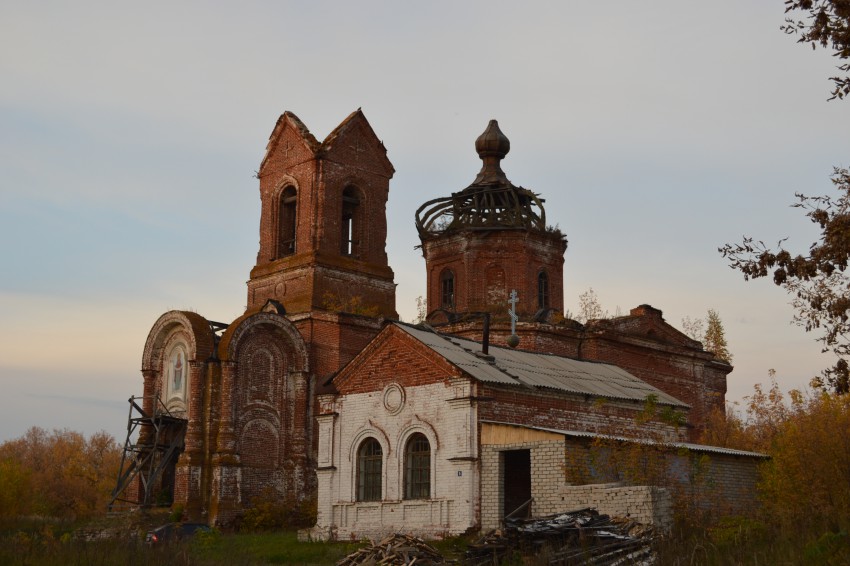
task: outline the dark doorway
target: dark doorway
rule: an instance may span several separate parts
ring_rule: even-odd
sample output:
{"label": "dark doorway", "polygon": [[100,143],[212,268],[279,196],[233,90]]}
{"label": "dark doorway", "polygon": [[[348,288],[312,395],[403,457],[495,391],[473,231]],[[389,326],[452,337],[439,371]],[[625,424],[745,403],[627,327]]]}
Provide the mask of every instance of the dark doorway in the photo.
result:
{"label": "dark doorway", "polygon": [[513,450],[502,452],[503,458],[503,498],[504,504],[503,515],[515,517],[530,517],[531,504],[518,511],[516,510],[531,499],[531,467],[530,450]]}

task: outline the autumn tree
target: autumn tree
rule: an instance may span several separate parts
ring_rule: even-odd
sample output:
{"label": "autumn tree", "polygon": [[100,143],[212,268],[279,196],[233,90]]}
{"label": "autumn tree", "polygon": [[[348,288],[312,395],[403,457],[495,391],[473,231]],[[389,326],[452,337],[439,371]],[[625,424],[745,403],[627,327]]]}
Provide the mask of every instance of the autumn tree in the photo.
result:
{"label": "autumn tree", "polygon": [[850,395],[831,395],[823,391],[809,397],[793,391],[787,418],[780,425],[770,450],[771,460],[765,463],[760,489],[766,513],[787,532],[800,529],[802,525],[818,534],[830,531],[840,531],[850,528],[850,435],[845,433],[850,430]]}
{"label": "autumn tree", "polygon": [[704,349],[712,353],[719,359],[727,362],[731,364],[733,356],[729,351],[725,336],[725,332],[719,315],[715,309],[709,309],[706,318],[706,330],[702,340]]}
{"label": "autumn tree", "polygon": [[732,360],[732,355],[729,351],[725,336],[725,331],[719,315],[715,309],[709,309],[705,319],[693,319],[687,316],[682,319],[682,331],[688,336],[694,340],[701,341],[705,350],[711,352],[718,358],[731,364]]}
{"label": "autumn tree", "polygon": [[823,391],[808,393],[796,390],[783,394],[775,380],[775,372],[771,371],[771,387],[756,385],[753,394],[745,398],[743,412],[731,407],[724,414],[718,411],[712,415],[701,441],[708,444],[759,452],[770,456],[760,467],[759,496],[763,503],[761,511],[763,518],[784,536],[818,537],[828,531],[839,532],[850,528],[850,434],[850,395],[838,395]]}
{"label": "autumn tree", "polygon": [[91,516],[104,511],[117,476],[121,450],[112,436],[104,432],[95,433],[87,439],[82,434],[65,429],[49,431],[34,426],[21,437],[0,444],[0,492],[4,493],[0,501],[5,502],[7,498],[14,499],[15,505],[0,505],[0,515],[7,518],[24,514],[33,514],[71,519]]}
{"label": "autumn tree", "polygon": [[702,341],[704,334],[704,320],[699,318],[693,319],[686,315],[682,320],[682,332],[692,339],[698,341]]}
{"label": "autumn tree", "polygon": [[427,308],[427,300],[420,295],[416,299],[416,306],[417,314],[415,319],[414,324],[425,322],[428,313]]}
{"label": "autumn tree", "polygon": [[850,383],[847,359],[850,355],[850,279],[846,272],[850,258],[850,171],[836,167],[831,180],[839,192],[838,197],[796,195],[798,200],[793,206],[805,210],[805,215],[820,228],[821,234],[819,240],[811,244],[806,252],[793,254],[785,248],[785,240],[780,240],[774,248],[746,236],[742,243],[725,245],[718,250],[730,261],[730,267],[741,272],[746,280],[770,276],[775,284],[785,289],[791,296],[795,312],[793,320],[807,331],[817,331],[822,333],[818,340],[823,342],[823,352],[832,351],[840,358],[834,366],[823,371],[814,384],[829,387],[837,393],[850,392]]}
{"label": "autumn tree", "polygon": [[565,312],[565,317],[573,319],[583,324],[591,320],[608,319],[612,317],[620,316],[620,309],[618,306],[613,315],[608,311],[603,308],[596,293],[591,286],[587,291],[579,295],[579,307],[578,312],[574,314],[569,311]]}
{"label": "autumn tree", "polygon": [[[833,49],[833,55],[842,61],[850,60],[850,0],[785,0],[785,14],[805,12],[806,20],[797,20],[790,17],[786,18],[786,24],[780,28],[787,34],[797,36],[799,43],[810,44],[814,50],[817,46]],[[836,76],[829,79],[835,83],[830,100],[850,94],[850,76]],[[842,62],[837,68],[844,73],[850,73],[850,62]]]}

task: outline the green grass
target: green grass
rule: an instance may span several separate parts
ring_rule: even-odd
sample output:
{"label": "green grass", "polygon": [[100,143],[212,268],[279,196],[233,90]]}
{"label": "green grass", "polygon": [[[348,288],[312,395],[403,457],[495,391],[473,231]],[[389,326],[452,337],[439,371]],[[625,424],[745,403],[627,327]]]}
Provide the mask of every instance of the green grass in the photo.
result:
{"label": "green grass", "polygon": [[146,565],[209,566],[229,566],[235,564],[250,566],[285,564],[315,566],[331,565],[341,558],[360,547],[360,543],[333,543],[299,542],[295,532],[281,532],[261,534],[201,534],[190,541],[156,547],[147,547],[140,536],[125,539],[86,542],[73,539],[71,535],[75,525],[67,524],[57,525],[42,521],[28,521],[6,526],[0,530],[0,564],[12,566],[64,566],[117,565],[140,566]]}
{"label": "green grass", "polygon": [[[126,538],[91,542],[76,541],[71,534],[80,526],[72,523],[31,519],[8,524],[0,524],[0,564],[12,566],[107,566],[114,565],[141,566],[229,566],[234,564],[252,566],[283,564],[314,566],[332,565],[341,558],[361,547],[364,543],[346,542],[325,543],[297,541],[296,533],[290,531],[256,534],[223,534],[216,532],[198,535],[191,541],[151,548],[143,544],[141,536],[146,528],[136,522],[120,524],[128,534]],[[850,534],[841,530],[822,533],[805,533],[802,528],[796,532],[781,534],[756,521],[740,518],[731,518],[710,529],[696,529],[670,537],[658,545],[659,557],[658,566],[795,565],[850,565]],[[429,543],[447,558],[461,559],[470,537],[458,537]],[[543,557],[532,558],[515,556],[510,564],[534,565],[548,563]],[[105,520],[97,522],[100,527],[110,524]]]}
{"label": "green grass", "polygon": [[229,564],[293,564],[315,566],[334,564],[338,560],[362,546],[362,543],[340,543],[299,542],[295,532],[277,532],[275,533],[227,535],[213,537],[201,537],[196,541],[192,550],[199,560],[198,564],[206,565]]}

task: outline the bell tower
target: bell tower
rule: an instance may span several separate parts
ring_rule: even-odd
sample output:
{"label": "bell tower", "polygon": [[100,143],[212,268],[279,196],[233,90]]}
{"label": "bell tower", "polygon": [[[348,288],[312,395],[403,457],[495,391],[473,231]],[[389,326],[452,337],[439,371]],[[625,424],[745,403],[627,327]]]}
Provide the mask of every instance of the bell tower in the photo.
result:
{"label": "bell tower", "polygon": [[500,130],[496,120],[491,120],[485,131],[476,139],[475,148],[483,163],[481,170],[470,186],[450,196],[426,202],[416,211],[416,221],[427,271],[427,304],[432,313],[439,309],[455,312],[483,311],[505,313],[510,292],[515,289],[519,297],[516,313],[527,318],[553,311],[563,311],[563,264],[568,240],[559,230],[547,227],[542,199],[530,190],[511,184],[499,164],[510,150],[510,141]]}
{"label": "bell tower", "polygon": [[385,249],[387,233],[386,210],[390,178],[395,174],[385,149],[359,108],[346,119],[320,143],[293,113],[285,112],[278,120],[269,140],[266,153],[259,170],[261,209],[259,254],[248,283],[248,310],[259,308],[271,298],[282,303],[289,314],[331,310],[396,318],[394,273],[389,266]]}

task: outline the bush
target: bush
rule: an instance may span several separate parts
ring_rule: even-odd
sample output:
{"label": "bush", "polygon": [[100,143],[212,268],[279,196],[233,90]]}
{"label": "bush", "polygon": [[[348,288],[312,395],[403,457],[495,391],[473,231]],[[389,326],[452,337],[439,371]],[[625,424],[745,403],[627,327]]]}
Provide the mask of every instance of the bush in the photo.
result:
{"label": "bush", "polygon": [[311,527],[316,521],[316,508],[315,503],[309,500],[299,501],[292,497],[283,497],[273,488],[266,488],[260,496],[252,498],[252,507],[245,512],[242,518],[240,530],[251,532],[260,532],[285,529]]}

